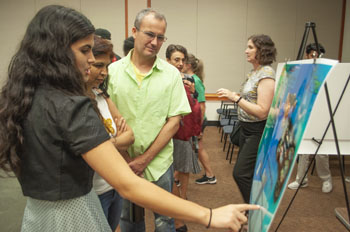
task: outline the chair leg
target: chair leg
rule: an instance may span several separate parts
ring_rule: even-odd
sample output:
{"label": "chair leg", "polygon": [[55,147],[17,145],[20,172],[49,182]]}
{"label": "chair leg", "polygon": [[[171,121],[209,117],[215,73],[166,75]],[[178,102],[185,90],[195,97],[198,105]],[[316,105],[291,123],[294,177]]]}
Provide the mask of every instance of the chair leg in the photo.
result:
{"label": "chair leg", "polygon": [[221,138],[220,142],[222,142],[224,135],[223,129],[221,133]]}
{"label": "chair leg", "polygon": [[234,151],[234,146],[232,143],[232,148],[230,156],[230,160],[229,162],[231,165],[232,158]]}
{"label": "chair leg", "polygon": [[224,144],[223,151],[225,151],[225,149],[227,141],[227,137],[228,137],[226,133],[224,136]]}
{"label": "chair leg", "polygon": [[231,147],[231,143],[229,143],[229,144],[226,156],[226,160],[228,160],[229,152]]}

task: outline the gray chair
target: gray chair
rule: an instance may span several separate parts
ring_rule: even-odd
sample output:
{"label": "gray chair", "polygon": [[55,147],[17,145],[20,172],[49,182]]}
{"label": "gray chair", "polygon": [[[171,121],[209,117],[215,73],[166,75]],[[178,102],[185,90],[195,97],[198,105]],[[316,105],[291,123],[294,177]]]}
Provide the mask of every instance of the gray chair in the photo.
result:
{"label": "gray chair", "polygon": [[[235,108],[236,108],[235,103],[234,103],[227,101],[221,101],[221,103],[220,108],[219,108],[216,110],[219,115],[219,117],[218,119],[220,123],[221,118],[222,119],[227,119],[227,116],[232,113],[233,113]],[[221,132],[222,127],[219,123],[219,133]]]}
{"label": "gray chair", "polygon": [[222,128],[221,133],[221,137],[220,141],[222,142],[222,141],[225,136],[225,142],[226,144],[227,133],[229,134],[227,127],[226,128],[226,132],[222,129],[226,126],[231,126],[235,124],[235,120],[236,122],[238,119],[237,108],[233,108],[229,110],[231,111],[227,111],[225,116],[224,117],[220,119],[219,124],[220,124],[220,128]]}
{"label": "gray chair", "polygon": [[[240,135],[236,133],[240,133],[239,127],[238,125],[238,121],[236,121],[234,126],[233,127],[232,131],[229,137],[229,144],[226,156],[226,160],[227,160],[230,153],[230,158],[229,162],[231,165],[233,153],[234,151],[234,147],[237,146],[238,146],[238,141],[232,141],[232,138],[236,138],[238,137],[235,137]],[[237,138],[239,139],[239,137]]]}

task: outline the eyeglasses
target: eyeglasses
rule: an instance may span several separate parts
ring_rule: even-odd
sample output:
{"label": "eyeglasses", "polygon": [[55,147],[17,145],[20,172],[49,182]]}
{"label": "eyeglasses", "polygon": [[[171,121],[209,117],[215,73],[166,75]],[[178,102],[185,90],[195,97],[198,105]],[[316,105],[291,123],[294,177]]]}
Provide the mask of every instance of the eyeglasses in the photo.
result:
{"label": "eyeglasses", "polygon": [[157,41],[161,42],[165,42],[167,40],[167,36],[166,38],[165,36],[160,34],[156,34],[150,31],[143,31],[139,29],[136,29],[139,31],[143,33],[151,40],[154,40],[152,39],[157,38]]}

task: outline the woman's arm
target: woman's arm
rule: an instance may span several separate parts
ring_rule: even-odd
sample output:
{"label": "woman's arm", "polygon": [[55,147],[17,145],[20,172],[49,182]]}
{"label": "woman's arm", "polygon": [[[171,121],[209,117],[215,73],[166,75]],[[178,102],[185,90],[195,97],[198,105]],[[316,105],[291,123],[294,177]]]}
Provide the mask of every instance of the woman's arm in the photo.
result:
{"label": "woman's arm", "polygon": [[200,102],[199,105],[200,103],[201,113],[201,122],[203,123],[204,122],[205,114],[206,107],[205,102]]}
{"label": "woman's arm", "polygon": [[[126,151],[130,145],[134,143],[134,135],[132,130],[126,123],[125,125],[125,131],[117,131],[117,137],[115,137],[113,144],[115,145],[118,150]],[[115,105],[110,98],[105,98],[107,102],[109,110],[113,118],[113,119],[117,119],[116,121],[117,125],[118,123],[122,123],[123,119],[122,116]]]}
{"label": "woman's arm", "polygon": [[238,105],[247,113],[257,117],[262,120],[267,118],[271,105],[274,94],[275,80],[270,78],[265,78],[260,81],[258,85],[257,92],[257,96],[258,96],[256,104],[245,100],[246,99],[239,99],[240,97],[238,93],[229,91],[230,90],[224,89],[220,89],[216,92],[218,93],[219,97],[226,97],[230,100],[234,102],[235,102],[239,101]]}
{"label": "woman's arm", "polygon": [[[192,202],[181,199],[151,183],[135,175],[110,141],[106,141],[83,155],[84,160],[96,171],[124,197],[137,204],[160,214],[184,220],[198,223],[207,226],[210,218],[210,210]],[[222,228],[229,228],[237,232],[242,223],[246,222],[246,218],[243,211],[258,209],[258,206],[242,204],[243,205],[229,205],[212,210],[211,227]]]}

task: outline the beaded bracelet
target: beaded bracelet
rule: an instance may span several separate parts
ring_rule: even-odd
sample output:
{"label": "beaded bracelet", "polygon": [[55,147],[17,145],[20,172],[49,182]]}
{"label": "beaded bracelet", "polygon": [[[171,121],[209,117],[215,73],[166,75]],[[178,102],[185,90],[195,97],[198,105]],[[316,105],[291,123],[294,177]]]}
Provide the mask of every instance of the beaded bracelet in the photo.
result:
{"label": "beaded bracelet", "polygon": [[212,208],[208,208],[210,209],[210,215],[209,222],[206,228],[209,229],[211,224],[212,214]]}
{"label": "beaded bracelet", "polygon": [[238,97],[240,98],[234,103],[238,104],[242,98],[242,96]]}

